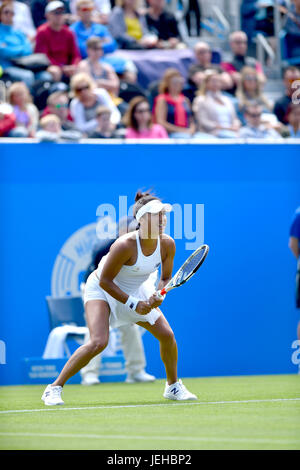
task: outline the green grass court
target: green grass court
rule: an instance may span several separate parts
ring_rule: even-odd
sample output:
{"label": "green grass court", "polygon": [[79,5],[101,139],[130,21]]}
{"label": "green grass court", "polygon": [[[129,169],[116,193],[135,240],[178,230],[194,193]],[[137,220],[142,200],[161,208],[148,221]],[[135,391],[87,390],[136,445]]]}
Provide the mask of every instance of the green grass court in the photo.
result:
{"label": "green grass court", "polygon": [[164,384],[162,380],[149,384],[108,383],[90,387],[75,385],[65,385],[63,397],[65,405],[61,407],[45,407],[40,398],[45,386],[13,386],[0,388],[0,449],[72,449],[133,450],[148,449],[152,450],[217,449],[300,449],[300,375],[278,375],[276,376],[252,376],[184,379],[185,385],[200,398],[195,402],[171,402],[162,398]]}

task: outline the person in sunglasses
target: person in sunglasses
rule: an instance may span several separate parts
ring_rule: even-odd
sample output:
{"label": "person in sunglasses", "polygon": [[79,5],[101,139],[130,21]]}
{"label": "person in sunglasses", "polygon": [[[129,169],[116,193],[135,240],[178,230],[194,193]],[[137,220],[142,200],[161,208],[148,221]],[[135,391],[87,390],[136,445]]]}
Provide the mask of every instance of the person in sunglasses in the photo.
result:
{"label": "person in sunglasses", "polygon": [[282,138],[278,132],[271,128],[267,125],[262,123],[262,106],[259,104],[251,104],[246,107],[244,113],[245,119],[247,124],[240,129],[239,137],[243,138],[252,139],[268,139],[277,140]]}
{"label": "person in sunglasses", "polygon": [[121,118],[121,114],[107,91],[103,88],[99,88],[94,80],[87,74],[82,72],[72,76],[71,85],[71,89],[74,96],[70,104],[70,112],[77,128],[83,133],[89,135],[96,130],[98,124],[96,116],[98,107],[103,105],[109,108],[111,112],[111,123],[115,126],[119,124]]}
{"label": "person in sunglasses", "polygon": [[42,117],[51,114],[58,116],[60,120],[62,130],[66,131],[71,130],[76,130],[76,127],[70,112],[69,105],[69,99],[67,93],[62,91],[57,91],[50,94],[47,99],[47,104],[46,108],[42,111]]}
{"label": "person in sunglasses", "polygon": [[78,20],[71,25],[70,28],[75,34],[81,56],[84,60],[88,56],[87,43],[88,39],[92,37],[100,37],[102,44],[103,54],[113,53],[117,48],[117,43],[110,33],[107,27],[94,20],[93,14],[96,8],[93,0],[77,0],[76,5],[76,9]]}
{"label": "person in sunglasses", "polygon": [[65,25],[65,11],[64,4],[60,1],[54,1],[49,2],[44,12],[48,21],[37,29],[35,52],[46,54],[52,65],[47,69],[51,74],[55,81],[61,81],[69,82],[70,78],[76,73],[78,64],[81,58],[76,42],[74,34],[69,27]]}
{"label": "person in sunglasses", "polygon": [[272,113],[274,104],[266,95],[263,89],[263,85],[259,79],[257,71],[253,67],[245,66],[241,71],[241,78],[236,92],[237,106],[237,114],[242,123],[245,124],[243,113],[244,107],[253,103],[258,103],[263,107],[263,112],[272,115],[273,121],[277,121],[277,117]]}
{"label": "person in sunglasses", "polygon": [[127,127],[125,137],[127,139],[168,139],[169,137],[167,132],[164,127],[159,124],[152,123],[152,118],[151,109],[148,101],[145,97],[141,96],[137,96],[130,101],[128,109],[126,114],[124,117],[124,121]]}

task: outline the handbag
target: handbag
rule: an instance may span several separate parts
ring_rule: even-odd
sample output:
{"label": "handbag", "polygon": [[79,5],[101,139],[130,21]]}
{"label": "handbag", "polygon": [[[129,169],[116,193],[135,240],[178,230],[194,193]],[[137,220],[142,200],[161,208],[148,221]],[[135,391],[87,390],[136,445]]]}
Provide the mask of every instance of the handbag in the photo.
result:
{"label": "handbag", "polygon": [[11,59],[12,63],[16,66],[22,68],[30,70],[35,73],[46,70],[51,64],[46,54],[42,53],[34,53],[29,55],[13,59]]}

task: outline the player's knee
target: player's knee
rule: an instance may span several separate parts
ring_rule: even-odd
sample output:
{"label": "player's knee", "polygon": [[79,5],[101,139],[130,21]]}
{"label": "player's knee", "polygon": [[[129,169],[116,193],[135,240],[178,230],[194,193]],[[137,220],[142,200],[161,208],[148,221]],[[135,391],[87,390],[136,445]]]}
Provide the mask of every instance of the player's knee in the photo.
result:
{"label": "player's knee", "polygon": [[104,338],[96,338],[90,341],[90,350],[92,355],[94,356],[100,353],[107,347],[108,343],[108,339]]}
{"label": "player's knee", "polygon": [[170,344],[170,345],[176,342],[174,333],[172,329],[171,328],[167,328],[165,329],[164,329],[161,335],[161,341],[166,344]]}

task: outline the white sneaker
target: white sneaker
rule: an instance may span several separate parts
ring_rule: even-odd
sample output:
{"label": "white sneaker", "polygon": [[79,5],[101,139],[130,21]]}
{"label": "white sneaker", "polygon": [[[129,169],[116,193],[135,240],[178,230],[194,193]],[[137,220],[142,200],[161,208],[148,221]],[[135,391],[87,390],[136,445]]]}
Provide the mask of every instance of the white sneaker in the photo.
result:
{"label": "white sneaker", "polygon": [[128,383],[147,382],[154,382],[156,378],[155,377],[155,376],[149,374],[144,371],[141,371],[135,374],[128,374],[128,375],[125,382]]}
{"label": "white sneaker", "polygon": [[163,393],[164,398],[172,400],[197,400],[197,396],[189,392],[183,384],[181,380],[181,379],[176,382],[176,383],[169,385],[166,383],[164,394]]}
{"label": "white sneaker", "polygon": [[56,386],[48,385],[45,390],[41,398],[44,402],[44,404],[48,406],[59,405],[64,405],[64,401],[61,399],[62,387],[60,386]]}
{"label": "white sneaker", "polygon": [[84,385],[88,386],[95,385],[99,384],[100,382],[99,378],[94,374],[90,373],[86,374],[82,377],[82,379],[81,384]]}

